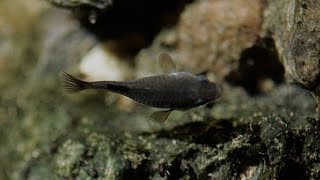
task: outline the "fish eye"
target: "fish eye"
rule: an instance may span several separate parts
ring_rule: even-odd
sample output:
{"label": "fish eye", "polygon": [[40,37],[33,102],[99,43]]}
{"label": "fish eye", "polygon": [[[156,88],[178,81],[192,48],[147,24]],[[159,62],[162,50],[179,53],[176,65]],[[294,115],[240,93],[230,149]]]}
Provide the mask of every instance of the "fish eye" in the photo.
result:
{"label": "fish eye", "polygon": [[209,82],[208,78],[204,75],[199,75],[198,77],[197,75],[197,79],[202,82]]}

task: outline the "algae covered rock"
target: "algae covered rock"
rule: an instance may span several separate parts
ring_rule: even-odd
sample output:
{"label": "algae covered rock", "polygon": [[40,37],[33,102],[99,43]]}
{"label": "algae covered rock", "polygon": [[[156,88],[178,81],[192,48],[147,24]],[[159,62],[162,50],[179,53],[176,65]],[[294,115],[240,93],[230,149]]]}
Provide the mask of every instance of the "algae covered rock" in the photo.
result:
{"label": "algae covered rock", "polygon": [[[319,171],[314,169],[317,165],[319,146],[317,136],[320,127],[319,122],[315,119],[302,116],[302,111],[309,116],[313,116],[315,105],[312,96],[298,88],[280,87],[271,95],[254,98],[248,96],[234,103],[239,104],[242,108],[232,109],[231,101],[235,98],[237,93],[231,91],[230,98],[217,103],[213,108],[203,108],[204,115],[195,122],[190,121],[184,124],[156,131],[146,132],[131,132],[110,134],[110,131],[106,131],[101,128],[95,128],[94,124],[80,123],[71,135],[64,135],[55,151],[43,154],[32,160],[25,177],[42,172],[36,164],[41,162],[50,167],[46,170],[58,177],[89,178],[136,179],[158,179],[165,176],[169,179],[214,179],[218,178],[235,179],[242,178],[253,179],[298,177],[303,178],[315,178],[319,177]],[[297,101],[291,106],[285,106],[289,98],[282,93],[284,88],[291,92],[290,97],[298,97]],[[226,106],[226,112],[220,114],[219,109]],[[234,112],[232,117],[227,117],[228,111]],[[299,103],[299,99],[305,99],[304,103]],[[278,102],[277,107],[270,107],[276,104]],[[290,109],[296,111],[291,113]],[[304,164],[309,164],[305,168]]]}

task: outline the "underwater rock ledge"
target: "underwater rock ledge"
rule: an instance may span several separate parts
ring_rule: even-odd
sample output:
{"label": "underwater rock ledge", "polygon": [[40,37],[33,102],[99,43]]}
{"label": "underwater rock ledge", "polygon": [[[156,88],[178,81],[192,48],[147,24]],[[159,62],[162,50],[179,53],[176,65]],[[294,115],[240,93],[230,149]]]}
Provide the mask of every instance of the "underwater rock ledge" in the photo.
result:
{"label": "underwater rock ledge", "polygon": [[[253,179],[286,179],[290,178],[307,179],[318,179],[320,175],[318,156],[320,144],[319,136],[320,122],[310,118],[306,118],[302,121],[307,121],[306,125],[298,130],[279,126],[268,127],[269,132],[262,132],[269,122],[261,126],[254,124],[240,124],[234,127],[227,121],[219,121],[214,123],[202,122],[190,123],[170,130],[149,134],[128,134],[122,137],[118,136],[114,137],[92,132],[82,135],[84,140],[79,140],[80,135],[64,139],[57,151],[41,155],[30,163],[23,175],[27,179],[34,179],[38,177],[74,178],[133,179],[157,179],[164,175],[169,179],[221,179],[236,179],[240,178]],[[205,132],[191,134],[198,128],[206,128]],[[280,116],[272,118],[276,119],[281,120]]]}
{"label": "underwater rock ledge", "polygon": [[[290,178],[309,179],[316,179],[320,177],[319,161],[320,143],[320,122],[315,119],[304,116],[303,112],[312,115],[315,106],[311,96],[299,89],[285,87],[292,93],[289,97],[298,97],[289,107],[279,105],[273,108],[267,108],[276,104],[274,102],[288,101],[287,92],[281,87],[272,95],[257,97],[244,97],[243,102],[239,101],[236,103],[247,109],[247,113],[240,109],[225,108],[233,114],[233,118],[222,119],[223,116],[228,116],[228,111],[221,114],[219,119],[212,117],[218,113],[210,114],[221,106],[225,106],[225,102],[217,103],[213,108],[203,108],[206,118],[195,122],[190,122],[167,129],[160,130],[153,132],[120,132],[112,134],[102,127],[98,129],[94,124],[80,123],[71,130],[63,134],[51,143],[49,151],[42,151],[37,157],[30,160],[21,175],[26,179],[34,179],[38,177],[108,179],[158,179],[165,176],[169,179],[237,179],[241,178],[250,179],[286,179]],[[231,101],[231,97],[223,101]],[[305,99],[305,103],[298,103]]]}

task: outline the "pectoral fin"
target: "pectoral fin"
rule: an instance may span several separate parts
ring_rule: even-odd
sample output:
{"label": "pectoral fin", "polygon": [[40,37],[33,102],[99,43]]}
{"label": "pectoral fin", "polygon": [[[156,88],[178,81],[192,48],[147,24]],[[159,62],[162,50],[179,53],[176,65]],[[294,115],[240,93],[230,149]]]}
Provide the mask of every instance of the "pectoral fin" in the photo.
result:
{"label": "pectoral fin", "polygon": [[159,56],[159,67],[160,67],[162,72],[166,74],[175,73],[176,71],[176,66],[169,55],[165,53],[161,53]]}
{"label": "pectoral fin", "polygon": [[170,114],[173,110],[171,109],[163,111],[159,111],[153,112],[150,116],[151,120],[156,123],[164,123],[167,119]]}

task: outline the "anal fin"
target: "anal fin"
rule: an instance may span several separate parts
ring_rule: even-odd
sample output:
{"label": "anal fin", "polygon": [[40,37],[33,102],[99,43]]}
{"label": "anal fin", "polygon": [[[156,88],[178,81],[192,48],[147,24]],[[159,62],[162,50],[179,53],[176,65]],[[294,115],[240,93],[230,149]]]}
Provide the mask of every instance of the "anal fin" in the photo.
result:
{"label": "anal fin", "polygon": [[163,111],[159,111],[153,112],[150,116],[150,117],[152,121],[152,122],[159,123],[164,123],[167,119],[170,114],[173,110],[171,109]]}

